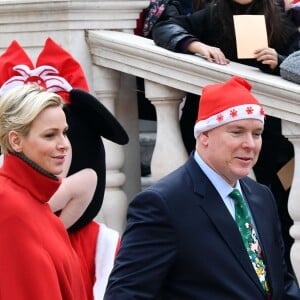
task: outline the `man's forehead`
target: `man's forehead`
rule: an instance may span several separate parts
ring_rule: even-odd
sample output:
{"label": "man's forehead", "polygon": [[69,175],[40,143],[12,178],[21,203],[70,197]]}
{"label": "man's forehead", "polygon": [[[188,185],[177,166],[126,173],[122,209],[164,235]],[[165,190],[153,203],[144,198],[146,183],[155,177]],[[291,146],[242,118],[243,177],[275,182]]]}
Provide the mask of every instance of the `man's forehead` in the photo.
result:
{"label": "man's forehead", "polygon": [[242,120],[238,120],[230,122],[226,124],[222,125],[225,128],[241,128],[258,129],[262,129],[264,128],[264,124],[260,120],[254,119],[244,119]]}

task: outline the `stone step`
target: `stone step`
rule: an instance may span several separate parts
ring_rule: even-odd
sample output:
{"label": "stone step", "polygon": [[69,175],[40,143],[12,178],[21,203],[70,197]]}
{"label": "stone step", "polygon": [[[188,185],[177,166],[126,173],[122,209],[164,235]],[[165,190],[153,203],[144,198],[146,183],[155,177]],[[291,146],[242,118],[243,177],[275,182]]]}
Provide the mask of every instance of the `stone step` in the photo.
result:
{"label": "stone step", "polygon": [[155,144],[156,138],[156,122],[150,121],[140,120],[140,127],[139,140],[140,148],[141,170],[141,189],[143,190],[148,187],[154,183],[154,181],[151,176],[151,168],[150,168],[152,156]]}
{"label": "stone step", "polygon": [[[156,138],[156,133],[152,133],[148,132],[149,133],[139,133],[140,151],[141,167],[141,171],[142,175],[148,175],[151,173],[150,166]],[[146,168],[150,170],[147,172]]]}

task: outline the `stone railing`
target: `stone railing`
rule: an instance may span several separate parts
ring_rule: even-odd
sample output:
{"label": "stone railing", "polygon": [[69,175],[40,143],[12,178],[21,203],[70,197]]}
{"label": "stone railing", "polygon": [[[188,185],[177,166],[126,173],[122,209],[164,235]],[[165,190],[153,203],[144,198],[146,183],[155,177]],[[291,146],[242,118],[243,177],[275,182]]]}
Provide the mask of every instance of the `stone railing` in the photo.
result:
{"label": "stone railing", "polygon": [[[294,224],[291,229],[291,234],[295,241],[291,253],[293,265],[298,279],[300,278],[300,206],[298,200],[300,196],[300,164],[296,163],[300,160],[300,86],[276,76],[264,74],[258,69],[236,63],[230,63],[227,67],[210,63],[196,56],[174,53],[161,48],[154,45],[153,41],[126,33],[101,30],[102,31],[88,31],[86,36],[93,62],[103,74],[105,78],[117,73],[124,73],[145,78],[145,89],[146,97],[155,105],[157,116],[157,137],[151,164],[152,177],[157,180],[176,168],[188,158],[182,142],[179,128],[178,115],[179,104],[186,92],[201,94],[201,88],[207,84],[221,82],[236,74],[248,80],[252,85],[252,92],[262,103],[267,114],[281,118],[284,135],[293,143],[295,151],[295,163],[293,180],[288,204],[291,217],[293,218]],[[110,94],[116,94],[119,86],[109,86],[112,90]],[[127,180],[130,180],[130,174],[127,174]]]}

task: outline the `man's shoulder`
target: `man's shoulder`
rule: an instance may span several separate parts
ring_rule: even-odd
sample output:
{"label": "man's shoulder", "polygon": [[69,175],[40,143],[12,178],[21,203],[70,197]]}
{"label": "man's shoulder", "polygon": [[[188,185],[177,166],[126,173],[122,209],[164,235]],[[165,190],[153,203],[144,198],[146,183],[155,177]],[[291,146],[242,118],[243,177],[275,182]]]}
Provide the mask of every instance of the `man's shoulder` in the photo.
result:
{"label": "man's shoulder", "polygon": [[164,201],[168,201],[168,199],[181,199],[186,199],[187,196],[193,196],[195,189],[195,185],[201,185],[209,182],[207,178],[201,169],[197,164],[191,156],[184,164],[161,179],[156,183],[151,186],[142,192],[151,193],[155,198],[155,195],[160,198],[164,199]]}
{"label": "man's shoulder", "polygon": [[263,193],[271,193],[271,191],[268,186],[265,185],[256,181],[255,179],[249,177],[245,177],[241,179],[240,178],[240,182],[242,186],[244,186],[249,189],[253,191],[253,190],[262,192]]}

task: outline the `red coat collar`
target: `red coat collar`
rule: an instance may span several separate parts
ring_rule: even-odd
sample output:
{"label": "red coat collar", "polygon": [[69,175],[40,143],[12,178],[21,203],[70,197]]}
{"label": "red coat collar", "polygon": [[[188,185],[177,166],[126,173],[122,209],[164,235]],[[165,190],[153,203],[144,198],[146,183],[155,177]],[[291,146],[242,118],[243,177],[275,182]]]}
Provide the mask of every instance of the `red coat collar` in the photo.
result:
{"label": "red coat collar", "polygon": [[0,176],[4,176],[15,182],[16,184],[25,189],[36,199],[41,202],[47,202],[56,191],[61,183],[61,180],[48,177],[32,167],[28,163],[24,161],[20,158],[16,156],[11,154],[4,155],[4,160],[2,168],[0,170]]}

